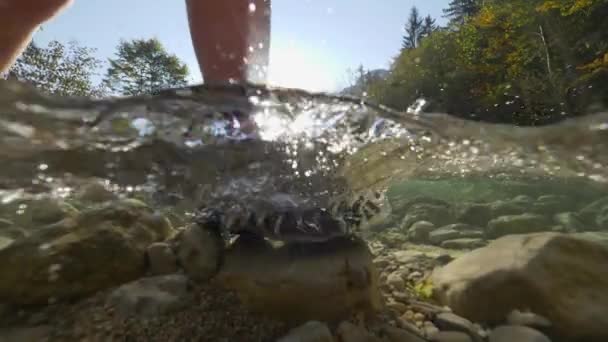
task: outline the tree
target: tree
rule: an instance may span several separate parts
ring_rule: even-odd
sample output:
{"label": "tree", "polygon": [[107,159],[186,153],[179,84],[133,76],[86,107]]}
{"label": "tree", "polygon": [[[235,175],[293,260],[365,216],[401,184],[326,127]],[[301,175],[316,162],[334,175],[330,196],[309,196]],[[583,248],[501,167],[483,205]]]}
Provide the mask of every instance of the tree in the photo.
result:
{"label": "tree", "polygon": [[456,25],[460,25],[464,24],[467,18],[472,17],[477,14],[481,7],[480,0],[451,0],[447,8],[443,10],[444,16],[450,20],[450,24]]}
{"label": "tree", "polygon": [[45,92],[63,96],[101,96],[103,92],[102,88],[93,84],[92,78],[102,62],[93,56],[95,49],[80,46],[76,41],[70,41],[67,46],[55,40],[50,42],[46,48],[38,46],[35,42],[31,42],[10,70],[10,74],[22,81],[30,83]]}
{"label": "tree", "polygon": [[420,39],[427,37],[433,32],[437,29],[437,26],[434,19],[429,15],[427,15],[424,19],[424,21],[422,25],[420,35]]}
{"label": "tree", "polygon": [[154,93],[164,88],[187,85],[188,67],[176,56],[168,53],[157,38],[147,40],[139,39],[128,41],[121,41],[117,47],[116,59],[109,59],[110,66],[107,71],[104,82],[112,91],[125,95],[137,95]]}
{"label": "tree", "polygon": [[423,19],[420,16],[417,8],[415,6],[411,8],[409,17],[405,25],[404,29],[405,33],[403,39],[402,45],[402,49],[412,49],[417,47],[419,42],[420,36],[422,32]]}

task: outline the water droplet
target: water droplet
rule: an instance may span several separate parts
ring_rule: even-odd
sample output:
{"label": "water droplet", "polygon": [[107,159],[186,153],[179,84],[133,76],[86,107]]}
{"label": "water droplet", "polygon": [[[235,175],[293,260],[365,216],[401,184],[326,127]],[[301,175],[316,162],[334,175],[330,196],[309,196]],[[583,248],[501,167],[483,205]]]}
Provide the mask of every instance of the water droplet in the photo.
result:
{"label": "water droplet", "polygon": [[255,3],[251,2],[253,3],[249,3],[249,11],[250,13],[254,13],[256,10],[257,9]]}

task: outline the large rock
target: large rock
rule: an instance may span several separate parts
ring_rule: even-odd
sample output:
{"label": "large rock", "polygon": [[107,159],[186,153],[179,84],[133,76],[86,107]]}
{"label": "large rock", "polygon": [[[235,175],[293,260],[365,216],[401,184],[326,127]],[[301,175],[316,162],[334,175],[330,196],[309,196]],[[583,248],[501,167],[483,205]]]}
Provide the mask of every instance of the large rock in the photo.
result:
{"label": "large rock", "polygon": [[224,242],[219,234],[203,228],[195,224],[190,224],[177,238],[177,255],[179,263],[189,277],[194,280],[199,281],[206,281],[215,275],[219,269]]}
{"label": "large rock", "polygon": [[438,245],[447,240],[455,239],[460,237],[460,232],[451,228],[440,228],[429,233],[429,241],[433,244]]}
{"label": "large rock", "polygon": [[495,329],[490,333],[489,338],[489,342],[552,342],[549,338],[540,332],[531,328],[522,326],[500,326]]}
{"label": "large rock", "polygon": [[490,204],[480,203],[471,203],[469,204],[465,204],[461,209],[459,214],[457,218],[458,222],[462,222],[468,224],[478,226],[485,227],[489,221],[493,218],[493,210]]}
{"label": "large rock", "polygon": [[493,220],[488,223],[488,228],[486,232],[488,238],[497,238],[505,235],[530,233],[542,231],[548,231],[552,225],[551,221],[544,216],[533,214],[523,214],[521,215],[512,215],[499,217]]}
{"label": "large rock", "polygon": [[453,222],[453,216],[449,207],[445,205],[441,204],[417,203],[408,208],[407,213],[403,219],[401,226],[404,231],[407,231],[415,222],[422,221],[427,221],[432,223],[436,226],[443,226]]}
{"label": "large rock", "polygon": [[312,244],[273,246],[262,242],[256,243],[236,242],[226,253],[223,265],[215,279],[222,285],[237,292],[245,304],[255,311],[261,312],[271,316],[277,316],[284,320],[299,322],[315,319],[326,321],[337,321],[348,318],[353,312],[362,311],[370,314],[382,308],[377,272],[373,266],[372,255],[364,242],[357,239],[336,239],[326,243]]}
{"label": "large rock", "polygon": [[428,242],[429,233],[436,229],[435,225],[433,223],[426,221],[418,221],[411,225],[408,232],[408,239],[413,242],[420,243],[424,243]]}
{"label": "large rock", "polygon": [[328,326],[326,324],[316,321],[311,321],[293,329],[285,336],[277,340],[277,342],[333,342],[335,341]]}
{"label": "large rock", "polygon": [[121,200],[91,209],[83,211],[74,218],[69,217],[55,224],[36,229],[30,236],[17,240],[0,250],[0,258],[3,262],[0,267],[0,302],[19,304],[42,304],[52,300],[78,297],[141,277],[145,271],[145,253],[147,246],[154,242],[165,239],[173,230],[169,222],[161,216],[155,214],[143,203],[133,200]]}
{"label": "large rock", "polygon": [[115,308],[115,312],[125,318],[132,316],[148,317],[166,314],[184,308],[188,303],[189,294],[187,290],[187,279],[184,275],[174,274],[140,279],[130,283],[125,284],[112,291],[108,297],[107,301],[111,306]]}
{"label": "large rock", "polygon": [[552,323],[559,334],[571,339],[608,340],[608,317],[605,313],[608,306],[608,250],[598,244],[567,235],[552,233],[539,233],[524,235],[513,235],[500,238],[485,247],[471,252],[434,271],[430,279],[434,286],[434,295],[439,302],[452,308],[454,312],[476,322],[490,323],[503,321],[513,309],[528,309],[547,318]]}

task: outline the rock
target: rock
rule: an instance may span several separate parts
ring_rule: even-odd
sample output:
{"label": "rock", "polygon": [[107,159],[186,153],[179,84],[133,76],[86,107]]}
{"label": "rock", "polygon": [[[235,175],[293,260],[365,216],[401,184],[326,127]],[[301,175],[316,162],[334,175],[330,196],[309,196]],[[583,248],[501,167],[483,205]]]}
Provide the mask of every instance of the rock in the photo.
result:
{"label": "rock", "polygon": [[553,215],[561,211],[568,210],[570,204],[564,196],[550,195],[545,195],[539,197],[532,205],[530,208],[532,212],[537,213],[543,215]]}
{"label": "rock", "polygon": [[399,272],[394,272],[390,274],[389,274],[387,278],[387,284],[399,291],[401,291],[405,290],[405,282],[403,278]]}
{"label": "rock", "polygon": [[450,224],[439,228],[444,229],[450,229],[462,232],[471,231],[480,231],[483,229],[480,227],[469,224],[463,223],[453,223],[455,224]]}
{"label": "rock", "polygon": [[102,183],[97,181],[94,181],[89,183],[82,186],[77,192],[74,197],[77,201],[87,203],[100,203],[117,199],[117,196],[111,191],[106,188]]}
{"label": "rock", "polygon": [[460,213],[457,220],[460,222],[482,227],[485,227],[489,221],[493,218],[493,212],[492,208],[489,204],[481,203],[472,203],[464,206]]}
{"label": "rock", "polygon": [[603,210],[601,209],[608,207],[608,196],[603,198],[602,198],[591,203],[579,211],[579,215],[582,220],[586,223],[590,225],[595,223],[596,216]]}
{"label": "rock", "polygon": [[0,230],[3,230],[11,227],[14,226],[14,223],[11,221],[7,219],[0,218]]}
{"label": "rock", "polygon": [[285,336],[277,340],[277,342],[335,342],[330,330],[326,324],[316,321],[310,321],[298,327],[293,329]]}
{"label": "rock", "polygon": [[585,230],[585,225],[579,217],[577,213],[571,212],[565,212],[559,213],[554,215],[554,221],[558,224],[564,227],[567,232],[575,232]]}
{"label": "rock", "polygon": [[335,239],[324,243],[312,244],[273,246],[266,244],[240,242],[240,237],[225,253],[223,266],[216,277],[217,282],[227,288],[234,289],[245,304],[255,311],[261,312],[271,316],[277,316],[284,320],[300,322],[315,319],[326,321],[337,321],[349,318],[353,312],[374,313],[380,309],[382,300],[379,288],[378,273],[372,264],[372,255],[364,241],[357,239]]}
{"label": "rock", "polygon": [[0,251],[5,248],[9,247],[15,240],[15,239],[7,237],[1,236],[0,237]]}
{"label": "rock", "polygon": [[406,330],[394,327],[387,326],[383,328],[384,335],[385,335],[388,341],[393,342],[425,342],[424,339]]}
{"label": "rock", "polygon": [[173,231],[172,227],[159,223],[150,209],[131,201],[116,201],[98,207],[83,211],[75,217],[62,220],[58,223],[35,230],[30,236],[17,240],[0,250],[0,258],[4,261],[0,266],[0,301],[15,304],[46,304],[50,300],[78,298],[91,293],[133,280],[145,274],[145,253],[147,246],[156,241],[164,240]]}
{"label": "rock", "polygon": [[449,240],[441,242],[441,248],[454,249],[473,249],[481,247],[486,244],[485,240],[478,238],[461,238],[457,239]]}
{"label": "rock", "polygon": [[533,203],[534,199],[532,197],[525,195],[518,195],[511,200],[512,203],[514,203],[518,204],[522,206],[527,206]]}
{"label": "rock", "polygon": [[525,307],[549,320],[558,334],[571,339],[608,340],[608,316],[603,314],[608,306],[608,294],[605,290],[608,286],[608,250],[601,245],[567,235],[552,233],[539,233],[535,234],[507,236],[496,240],[485,247],[470,252],[460,257],[443,267],[434,271],[430,280],[434,286],[433,294],[439,302],[452,308],[454,312],[476,322],[486,323],[503,321],[512,310]]}
{"label": "rock", "polygon": [[386,307],[389,309],[390,309],[399,313],[402,313],[406,311],[407,310],[407,306],[403,303],[391,300],[386,303]]}
{"label": "rock", "polygon": [[381,340],[366,330],[365,328],[357,326],[347,321],[342,321],[339,325],[337,329],[336,334],[340,342],[380,342]]}
{"label": "rock", "polygon": [[15,223],[25,227],[38,226],[55,223],[69,217],[74,217],[78,212],[73,206],[59,199],[51,198],[42,198],[34,200],[28,202],[23,210],[23,214],[17,216]]}
{"label": "rock", "polygon": [[608,232],[580,232],[582,233],[577,233],[571,234],[569,235],[578,238],[596,243],[608,248]]}
{"label": "rock", "polygon": [[37,341],[47,341],[50,337],[52,331],[52,327],[48,325],[39,325],[41,326],[29,327],[24,327],[8,329],[4,329],[0,330],[0,341],[5,342],[14,342]]}
{"label": "rock", "polygon": [[221,261],[221,256],[224,245],[222,238],[219,234],[203,228],[195,224],[191,224],[182,232],[178,239],[177,255],[179,263],[189,277],[196,281],[206,281],[215,275],[219,268]]}
{"label": "rock", "polygon": [[492,216],[495,217],[505,216],[518,215],[524,214],[526,211],[526,206],[517,203],[505,201],[499,201],[489,204],[492,211]]}
{"label": "rock", "polygon": [[183,308],[188,304],[187,279],[184,275],[173,274],[140,279],[130,283],[121,286],[111,292],[107,300],[108,304],[114,307],[116,313],[124,318],[135,316],[148,317],[166,314]]}
{"label": "rock", "polygon": [[460,232],[456,230],[454,230],[450,228],[440,228],[429,233],[429,237],[428,238],[431,243],[437,245],[441,244],[444,241],[458,238],[460,236]]}
{"label": "rock", "polygon": [[525,326],[543,328],[547,328],[551,326],[551,322],[546,318],[531,312],[524,312],[514,309],[507,317],[507,323],[510,325],[521,325]]}
{"label": "rock", "polygon": [[520,215],[501,216],[489,222],[488,225],[487,235],[490,239],[512,234],[522,234],[543,231],[550,230],[547,228],[551,227],[551,222],[546,217],[535,214],[524,214]]}
{"label": "rock", "polygon": [[422,330],[425,337],[432,340],[433,337],[441,331],[430,321],[425,321],[422,327]]}
{"label": "rock", "polygon": [[152,244],[148,247],[146,252],[148,263],[149,270],[152,275],[161,275],[174,273],[178,271],[177,263],[177,259],[173,251],[168,243],[162,242],[158,242]]}
{"label": "rock", "polygon": [[[473,342],[472,338],[468,334],[463,332],[453,331],[440,331],[431,337],[430,341],[435,342]],[[517,340],[513,340],[513,342]]]}
{"label": "rock", "polygon": [[403,243],[407,242],[407,238],[402,232],[390,231],[386,231],[379,234],[378,235],[378,239],[387,246],[392,248],[396,248],[402,245]]}
{"label": "rock", "polygon": [[550,339],[540,332],[531,328],[522,326],[500,326],[495,329],[490,333],[489,338],[489,342],[515,342],[513,341],[522,342],[551,342]]}
{"label": "rock", "polygon": [[467,319],[450,312],[443,312],[436,316],[433,322],[440,330],[455,331],[463,332],[469,334],[475,334],[475,330],[472,322]]}
{"label": "rock", "polygon": [[418,262],[427,258],[427,256],[423,252],[414,250],[400,250],[393,253],[395,259],[399,265],[406,265]]}
{"label": "rock", "polygon": [[433,223],[426,221],[418,221],[411,225],[408,231],[408,239],[413,242],[422,243],[427,242],[428,240],[429,233],[436,229],[435,225]]}
{"label": "rock", "polygon": [[422,221],[432,222],[435,226],[442,226],[453,222],[453,216],[450,210],[450,208],[444,205],[424,203],[413,204],[408,210],[407,213],[402,221],[401,228],[405,231],[409,229],[415,222]]}

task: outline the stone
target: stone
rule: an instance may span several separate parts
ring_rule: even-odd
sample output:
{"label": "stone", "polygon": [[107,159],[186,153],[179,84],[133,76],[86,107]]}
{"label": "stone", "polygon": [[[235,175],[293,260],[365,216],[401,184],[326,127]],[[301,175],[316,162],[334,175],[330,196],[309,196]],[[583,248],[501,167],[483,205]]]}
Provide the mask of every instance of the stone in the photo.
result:
{"label": "stone", "polygon": [[191,224],[184,230],[178,238],[177,255],[180,265],[188,276],[192,279],[199,282],[208,280],[216,274],[219,268],[224,243],[221,236],[215,232],[202,228],[195,224]]}
{"label": "stone", "polygon": [[426,342],[423,338],[417,335],[406,330],[394,327],[387,326],[382,329],[385,336],[388,341],[393,342]]}
{"label": "stone", "polygon": [[473,249],[481,247],[486,244],[485,240],[478,238],[461,238],[457,239],[449,240],[441,242],[441,248],[454,249]]}
{"label": "stone", "polygon": [[521,204],[519,205],[526,206],[532,204],[534,200],[533,198],[527,195],[518,195],[511,200],[512,203]]}
{"label": "stone", "polygon": [[440,330],[456,331],[463,332],[469,334],[474,334],[475,329],[472,322],[467,319],[450,312],[444,312],[438,314],[435,318],[433,322]]}
{"label": "stone", "polygon": [[29,236],[15,241],[0,250],[0,258],[4,261],[0,266],[0,302],[20,305],[47,304],[49,300],[74,299],[139,278],[145,274],[145,252],[148,245],[167,238],[174,229],[164,221],[158,221],[151,209],[128,200],[123,200],[82,211],[76,216],[36,230]]}
{"label": "stone", "polygon": [[569,235],[571,236],[596,243],[608,248],[608,232],[581,232],[579,233],[575,233]]}
{"label": "stone", "polygon": [[337,336],[339,341],[344,342],[380,342],[381,340],[369,332],[364,328],[351,323],[347,321],[342,321],[339,325],[336,331]]}
{"label": "stone", "polygon": [[400,250],[393,253],[395,259],[399,265],[406,265],[418,262],[427,258],[423,252],[414,250]]}
{"label": "stone", "polygon": [[578,214],[574,212],[563,212],[553,215],[554,222],[564,227],[567,231],[571,232],[575,232],[585,230],[586,226],[580,218]]}
{"label": "stone", "polygon": [[338,321],[347,319],[355,312],[374,314],[382,308],[382,298],[379,288],[379,274],[373,266],[373,257],[365,242],[359,239],[334,239],[323,243],[295,245],[273,245],[262,243],[248,242],[239,238],[225,253],[222,267],[214,280],[223,287],[234,290],[246,306],[255,311],[287,321],[302,322],[314,319],[325,321]]}
{"label": "stone", "polygon": [[489,342],[515,342],[513,341],[522,342],[552,342],[549,338],[540,332],[531,328],[522,326],[501,326],[494,329],[489,335]]}
{"label": "stone", "polygon": [[437,245],[441,244],[444,241],[454,239],[460,237],[460,232],[456,230],[454,230],[450,228],[440,228],[429,233],[429,237],[428,238],[431,243]]}
{"label": "stone", "polygon": [[489,221],[493,218],[493,212],[492,208],[489,204],[481,203],[474,203],[466,205],[462,208],[457,220],[460,222],[482,227],[485,227]]}
{"label": "stone", "polygon": [[455,224],[450,224],[439,228],[444,229],[450,229],[462,232],[471,231],[480,231],[483,229],[482,228],[470,224],[462,223],[453,223]]}
{"label": "stone", "polygon": [[[429,341],[436,342],[473,342],[472,338],[468,334],[463,332],[453,331],[440,331],[432,336]],[[513,340],[513,342],[517,340]]]}
{"label": "stone", "polygon": [[7,329],[0,329],[0,341],[5,342],[13,342],[36,341],[46,341],[50,338],[53,328],[49,325],[38,325],[40,326],[28,327],[23,327]]}
{"label": "stone", "polygon": [[428,241],[429,233],[436,229],[435,225],[433,223],[426,221],[418,221],[411,225],[408,231],[408,239],[413,242],[423,243]]}
{"label": "stone", "polygon": [[525,326],[543,328],[547,328],[551,326],[551,322],[546,318],[540,315],[530,312],[523,312],[519,310],[515,309],[508,315],[506,320],[509,325],[521,325]]}
{"label": "stone", "polygon": [[422,327],[422,330],[425,337],[432,340],[433,337],[441,331],[430,321],[425,321]]}
{"label": "stone", "polygon": [[277,340],[277,342],[333,342],[335,341],[328,326],[326,324],[316,321],[310,321],[302,325],[293,329],[285,336]]}
{"label": "stone", "polygon": [[149,272],[153,275],[161,275],[174,273],[178,271],[177,259],[171,247],[168,243],[162,242],[157,242],[148,246],[146,253],[147,256]]}
{"label": "stone", "polygon": [[176,311],[185,307],[188,303],[188,283],[187,278],[183,275],[173,274],[139,279],[133,282],[125,284],[112,291],[107,298],[107,303],[114,308],[114,312],[124,318],[135,316],[140,317],[149,317],[161,315]]}
{"label": "stone", "polygon": [[400,273],[401,272],[394,272],[390,274],[389,274],[387,278],[387,284],[399,291],[401,291],[405,290],[405,282],[403,278]]}
{"label": "stone", "polygon": [[444,205],[425,203],[418,203],[413,205],[408,209],[407,213],[403,219],[401,225],[402,230],[407,231],[415,222],[422,221],[432,222],[435,226],[442,226],[453,222],[453,216],[450,210],[450,208]]}
{"label": "stone", "polygon": [[93,181],[83,185],[75,194],[74,198],[80,202],[89,203],[100,203],[109,201],[117,199],[117,196],[113,192],[108,189],[99,181]]}
{"label": "stone", "polygon": [[407,238],[402,232],[390,231],[386,231],[379,234],[378,235],[378,239],[387,246],[393,248],[395,248],[406,242],[407,242]]}
{"label": "stone", "polygon": [[492,211],[492,216],[495,217],[505,216],[518,215],[524,214],[526,211],[526,206],[517,203],[506,201],[499,201],[489,204]]}
{"label": "stone", "polygon": [[55,223],[69,217],[74,217],[78,212],[73,206],[59,199],[45,197],[30,201],[26,205],[23,214],[18,216],[15,223],[25,227],[34,226],[38,226]]}
{"label": "stone", "polygon": [[507,236],[497,239],[487,246],[467,253],[432,273],[430,280],[434,287],[433,295],[438,302],[452,308],[455,313],[476,322],[487,323],[503,321],[512,310],[520,308],[528,308],[533,312],[547,318],[552,324],[557,333],[567,339],[608,340],[608,316],[604,314],[608,303],[608,255],[608,249],[598,244],[568,235],[553,233],[537,233]]}
{"label": "stone", "polygon": [[403,303],[391,300],[386,303],[386,307],[399,313],[405,312],[407,310],[407,306]]}
{"label": "stone", "polygon": [[543,215],[552,215],[569,209],[570,204],[564,196],[548,195],[540,196],[537,201],[534,202],[530,208],[532,212],[537,213]]}
{"label": "stone", "polygon": [[497,238],[505,235],[530,233],[549,230],[548,228],[553,224],[544,216],[533,214],[523,214],[521,215],[512,215],[499,217],[493,220],[488,223],[488,230],[486,231],[488,238]]}

